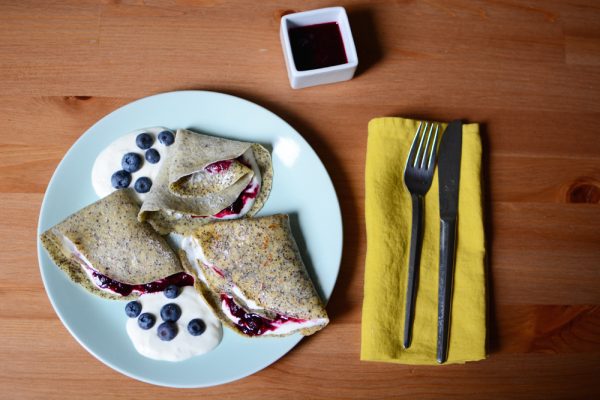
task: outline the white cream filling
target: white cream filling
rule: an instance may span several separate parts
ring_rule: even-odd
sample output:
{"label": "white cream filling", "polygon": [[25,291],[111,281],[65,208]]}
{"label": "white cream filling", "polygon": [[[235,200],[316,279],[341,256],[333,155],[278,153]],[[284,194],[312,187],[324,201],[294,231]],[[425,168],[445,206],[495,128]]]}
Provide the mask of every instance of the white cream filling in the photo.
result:
{"label": "white cream filling", "polygon": [[84,263],[88,268],[93,269],[91,262],[79,251],[74,243],[67,237],[63,235],[55,230],[52,231],[56,236],[60,237],[63,250],[67,250],[67,255],[72,255],[76,257],[79,261]]}
{"label": "white cream filling", "polygon": [[307,320],[303,322],[287,321],[281,323],[277,323],[276,329],[270,331],[266,331],[263,335],[282,335],[297,331],[301,329],[310,328],[323,325],[327,323],[327,319],[315,319],[313,320]]}
{"label": "white cream filling", "polygon": [[181,240],[180,244],[181,248],[186,254],[189,263],[192,267],[196,273],[198,277],[204,284],[208,285],[206,277],[202,268],[197,261],[199,261],[208,266],[210,265],[203,252],[201,246],[199,246],[194,238],[190,236],[186,236]]}
{"label": "white cream filling", "polygon": [[246,297],[241,290],[237,285],[232,284],[231,286],[231,290],[237,299],[241,300],[243,304],[241,305],[245,308],[251,311],[253,311],[258,310],[256,311],[264,310],[264,307],[259,306],[256,302]]}
{"label": "white cream filling", "polygon": [[[144,330],[139,327],[137,318],[128,318],[126,325],[127,332],[137,351],[144,356],[152,359],[170,361],[181,361],[197,355],[203,354],[215,348],[220,342],[222,338],[222,327],[220,322],[214,315],[210,309],[198,295],[193,287],[187,286],[182,289],[178,297],[174,299],[167,299],[162,292],[141,295],[138,300],[142,305],[142,313],[152,313],[158,318],[152,329]],[[160,310],[166,303],[175,303],[181,308],[182,314],[176,323],[178,330],[177,335],[170,341],[162,341],[157,334],[157,328],[163,322],[160,318]],[[206,325],[206,330],[200,336],[193,336],[188,332],[187,327],[190,321],[197,318],[202,319]]]}
{"label": "white cream filling", "polygon": [[74,243],[65,236],[55,231],[55,235],[61,238],[61,243],[64,251],[66,251],[68,256],[74,256],[77,260],[81,267],[81,268],[86,274],[89,280],[100,290],[110,293],[114,293],[113,291],[107,288],[103,288],[97,285],[95,278],[94,280],[93,272],[96,271],[89,260],[79,251]]}
{"label": "white cream filling", "polygon": [[230,310],[225,301],[221,301],[221,309],[222,311],[228,319],[229,319],[235,324],[237,324],[238,323],[240,319],[233,315]]}

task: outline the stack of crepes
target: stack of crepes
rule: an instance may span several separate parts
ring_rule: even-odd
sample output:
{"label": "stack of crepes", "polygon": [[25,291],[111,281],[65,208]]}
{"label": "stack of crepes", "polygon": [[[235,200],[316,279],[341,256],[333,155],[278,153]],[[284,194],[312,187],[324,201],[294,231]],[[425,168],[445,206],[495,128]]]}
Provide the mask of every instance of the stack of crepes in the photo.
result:
{"label": "stack of crepes", "polygon": [[[424,230],[412,343],[408,350],[402,347],[412,213],[410,194],[403,182],[404,168],[409,150],[419,122],[400,118],[376,118],[369,123],[366,169],[366,209],[367,249],[362,327],[361,360],[380,361],[408,364],[436,364],[436,348],[438,313],[439,236],[440,226],[438,180],[436,169],[431,188],[425,197]],[[463,125],[463,133],[457,235],[457,245],[451,318],[449,350],[447,363],[461,363],[485,358],[486,318],[485,249],[482,208],[481,181],[481,143],[477,124]]]}
{"label": "stack of crepes", "polygon": [[185,233],[213,220],[212,216],[223,211],[244,197],[243,191],[250,191],[253,203],[246,215],[250,217],[261,209],[269,194],[272,182],[271,158],[269,153],[262,145],[214,137],[181,129],[177,131],[175,142],[158,174],[152,187],[142,205],[139,215],[140,221],[148,221],[161,235],[172,232]]}

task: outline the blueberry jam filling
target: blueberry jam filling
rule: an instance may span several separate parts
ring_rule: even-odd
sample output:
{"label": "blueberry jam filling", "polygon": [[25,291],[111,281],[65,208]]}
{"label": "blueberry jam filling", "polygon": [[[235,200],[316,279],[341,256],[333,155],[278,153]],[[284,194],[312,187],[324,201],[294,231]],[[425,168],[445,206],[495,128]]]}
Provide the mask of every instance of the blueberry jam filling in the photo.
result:
{"label": "blueberry jam filling", "polygon": [[255,185],[251,182],[244,190],[236,200],[228,207],[215,214],[214,217],[218,218],[222,218],[231,215],[235,215],[240,214],[246,202],[257,197],[261,185]]}
{"label": "blueberry jam filling", "polygon": [[220,173],[225,170],[229,169],[233,162],[233,160],[222,160],[210,164],[205,167],[204,169],[208,172],[212,174]]}
{"label": "blueberry jam filling", "polygon": [[135,284],[137,285],[128,284],[116,281],[94,270],[90,270],[94,283],[99,287],[103,289],[107,289],[123,296],[126,296],[135,291],[141,294],[148,293],[153,293],[163,291],[168,285],[175,285],[180,287],[193,285],[194,281],[192,276],[182,272],[178,273],[156,281],[144,284]]}
{"label": "blueberry jam filling", "polygon": [[221,278],[225,278],[225,276],[224,272],[220,269],[214,266],[210,267],[212,268],[214,272],[220,276]]}
{"label": "blueberry jam filling", "polygon": [[254,313],[248,312],[238,305],[231,296],[225,294],[221,294],[221,301],[228,307],[231,314],[240,320],[234,325],[243,333],[249,336],[258,336],[263,334],[266,332],[275,330],[281,325],[288,322],[294,322],[301,323],[307,320],[276,314],[274,319],[269,319]]}

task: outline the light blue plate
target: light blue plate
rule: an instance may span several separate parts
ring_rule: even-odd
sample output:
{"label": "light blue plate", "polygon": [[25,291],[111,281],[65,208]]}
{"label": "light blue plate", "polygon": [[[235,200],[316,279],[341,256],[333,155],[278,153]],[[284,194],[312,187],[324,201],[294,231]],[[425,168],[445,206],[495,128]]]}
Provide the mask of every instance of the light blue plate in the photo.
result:
{"label": "light blue plate", "polygon": [[[183,91],[156,95],[133,102],[104,117],[81,136],[67,153],[57,168],[48,186],[41,209],[38,227],[40,233],[97,199],[90,180],[93,163],[100,151],[121,135],[138,128],[160,126],[186,128],[229,138],[261,143],[272,149],[274,176],[272,192],[259,216],[288,212],[304,260],[322,297],[329,300],[338,275],[342,251],[342,223],[339,205],[330,177],[315,152],[291,126],[269,111],[253,103],[225,94],[200,91]],[[125,331],[124,302],[104,300],[92,295],[73,283],[50,260],[38,241],[38,253],[41,273],[48,296],[62,322],[79,343],[103,363],[128,376],[149,383],[173,387],[205,387],[234,381],[263,369],[291,350],[303,338],[298,334],[280,339],[274,338],[247,339],[225,329],[222,343],[212,352],[178,363],[155,361],[143,357],[136,352]]]}

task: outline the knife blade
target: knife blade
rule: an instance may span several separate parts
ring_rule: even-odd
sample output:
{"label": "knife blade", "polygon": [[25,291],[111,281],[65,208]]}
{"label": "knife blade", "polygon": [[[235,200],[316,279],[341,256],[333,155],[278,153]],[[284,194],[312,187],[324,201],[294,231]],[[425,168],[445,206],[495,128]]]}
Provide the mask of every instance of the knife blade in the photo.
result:
{"label": "knife blade", "polygon": [[455,263],[456,239],[456,232],[458,213],[458,206],[462,141],[462,124],[461,120],[455,120],[448,125],[442,137],[439,150],[438,161],[439,202],[440,212],[440,248],[439,271],[438,304],[437,363],[444,363],[447,358],[449,341],[453,278],[453,274]]}

